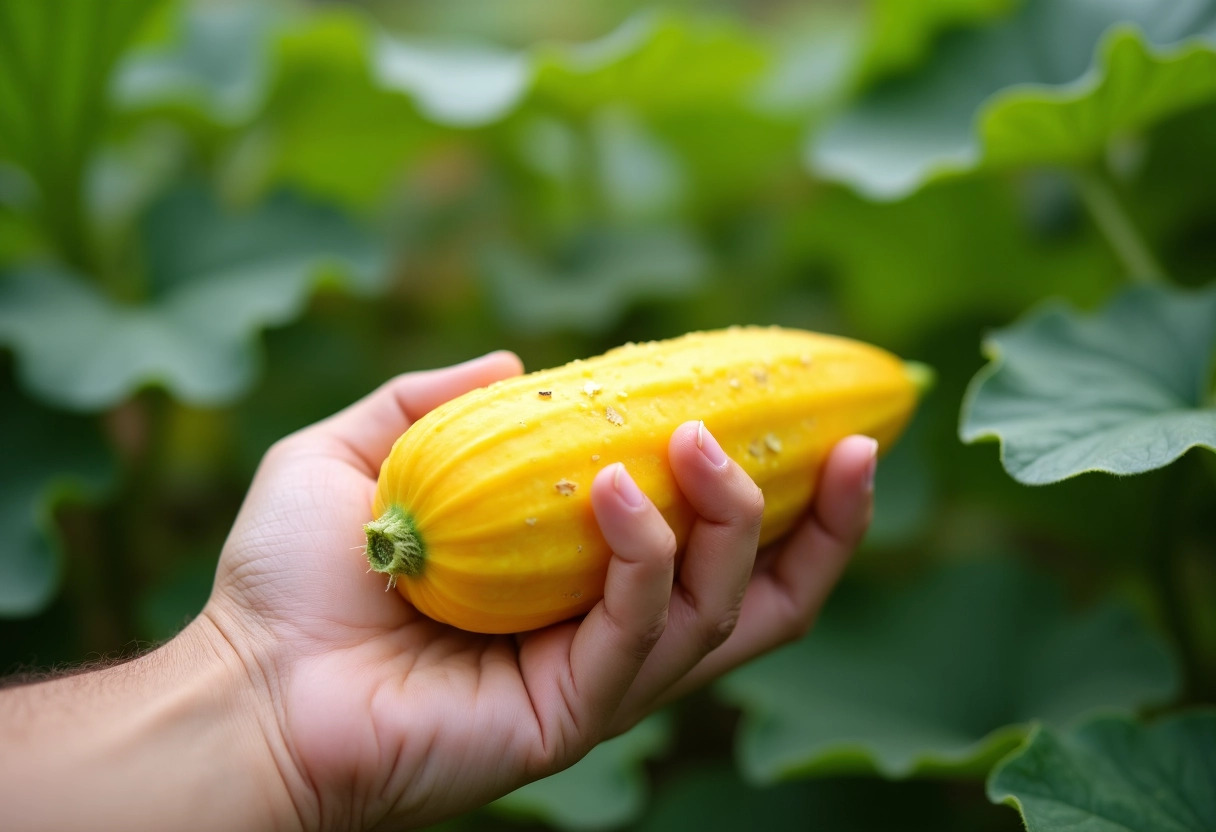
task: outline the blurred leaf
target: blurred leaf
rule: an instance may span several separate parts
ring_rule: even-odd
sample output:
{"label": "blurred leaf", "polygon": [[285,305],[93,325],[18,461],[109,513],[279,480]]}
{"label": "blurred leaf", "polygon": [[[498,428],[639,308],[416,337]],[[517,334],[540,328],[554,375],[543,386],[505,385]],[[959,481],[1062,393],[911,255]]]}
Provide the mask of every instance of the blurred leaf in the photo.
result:
{"label": "blurred leaf", "polygon": [[[264,113],[241,147],[242,162],[230,177],[236,180],[259,179],[265,185],[287,184],[354,207],[375,205],[400,178],[408,162],[434,132],[401,93],[382,86],[373,75],[371,63],[375,29],[362,18],[345,11],[328,10],[284,31],[277,40],[274,56],[276,71]],[[248,171],[251,157],[255,173]]]}
{"label": "blurred leaf", "polygon": [[111,85],[111,93],[118,107],[125,110],[175,110],[179,108],[195,108],[209,119],[222,124],[238,124],[251,118],[265,97],[269,70],[267,63],[267,43],[275,16],[269,4],[261,2],[215,4],[178,3],[179,18],[175,40],[146,46],[135,50],[122,61]]}
{"label": "blurred leaf", "polygon": [[593,119],[592,134],[596,145],[600,189],[613,216],[623,220],[652,220],[676,213],[685,194],[685,188],[679,159],[626,109],[607,109]]}
{"label": "blurred leaf", "polygon": [[976,24],[1006,14],[1020,4],[1021,0],[920,0],[914,3],[903,0],[873,0],[868,5],[868,29],[860,75],[865,80],[885,76],[916,66],[931,50],[934,40],[944,31]]}
{"label": "blurred leaf", "polygon": [[1087,832],[1203,832],[1216,828],[1216,711],[1192,711],[1168,717],[1146,725],[1125,718],[1100,718],[1065,733],[1042,727],[1032,734],[1028,743],[994,771],[987,787],[990,799],[1015,806],[1022,813],[1028,832],[1062,832],[1083,829]]}
{"label": "blurred leaf", "polygon": [[759,85],[769,60],[767,49],[758,38],[727,19],[686,18],[660,13],[638,14],[603,39],[568,47],[539,47],[535,52],[534,96],[573,113],[588,113],[606,105],[624,103],[640,114],[718,106],[750,96]]}
{"label": "blurred leaf", "polygon": [[76,277],[49,267],[31,266],[14,271],[0,281],[0,339],[15,347],[22,385],[46,401],[76,409],[101,409],[115,404],[143,385],[159,383],[183,401],[209,405],[233,399],[252,384],[258,369],[257,331],[286,322],[300,315],[316,285],[333,282],[359,292],[376,289],[383,277],[383,260],[376,243],[341,214],[282,194],[245,213],[224,213],[208,194],[198,189],[182,189],[165,198],[150,211],[144,226],[148,275],[146,298],[137,304],[118,303]]}
{"label": "blurred leaf", "polygon": [[[863,4],[812,4],[800,9],[797,17],[771,34],[772,54],[769,68],[755,93],[755,102],[762,110],[814,116],[831,105],[838,105],[849,96],[850,90],[856,84],[867,32],[864,9],[873,9],[874,3]],[[909,8],[927,7],[931,3],[917,3]]]}
{"label": "blurred leaf", "polygon": [[960,435],[964,442],[995,439],[1001,443],[1001,460],[1010,476],[1026,484],[1052,483],[1090,470],[1132,475],[1168,465],[1193,446],[1216,450],[1216,402],[1213,398],[1213,368],[1216,361],[1216,285],[1202,291],[1173,290],[1160,287],[1136,287],[1121,294],[1096,316],[1082,319],[1060,306],[1051,306],[1010,327],[990,335],[984,347],[992,362],[975,377],[965,398]]}
{"label": "blurred leaf", "polygon": [[871,198],[890,199],[910,193],[929,180],[950,173],[968,172],[982,165],[1074,163],[1095,157],[1113,136],[1146,126],[1166,115],[1216,96],[1216,4],[1213,0],[1183,0],[1164,11],[1154,3],[1130,4],[1121,0],[1028,0],[1022,10],[1007,21],[947,39],[919,73],[879,86],[820,133],[810,148],[809,163],[821,176],[847,182]]}
{"label": "blurred leaf", "polygon": [[748,828],[768,832],[806,832],[809,828],[826,832],[873,832],[877,830],[899,830],[903,832],[970,832],[1008,828],[1012,832],[1019,828],[1016,819],[1007,826],[999,824],[1000,813],[990,806],[976,811],[956,794],[947,796],[932,783],[895,783],[869,778],[825,778],[759,787],[745,783],[727,764],[699,764],[684,768],[661,786],[648,813],[630,828],[639,832],[734,832]]}
{"label": "blurred leaf", "polygon": [[142,637],[154,643],[161,643],[173,637],[192,619],[201,611],[210,594],[216,570],[216,559],[196,556],[183,557],[179,555],[169,567],[167,576],[141,595],[138,600],[138,618]]}
{"label": "blurred leaf", "polygon": [[678,228],[630,231],[595,231],[581,236],[566,251],[555,266],[538,263],[519,250],[502,245],[487,252],[482,264],[488,292],[499,314],[510,327],[532,333],[572,330],[590,333],[608,329],[636,300],[680,296],[695,290],[706,267],[704,252],[697,240]]}
{"label": "blurred leaf", "polygon": [[1122,282],[1122,273],[1104,241],[1095,234],[1052,239],[1028,227],[1025,201],[1018,189],[998,180],[974,179],[943,183],[898,203],[875,204],[839,187],[821,193],[816,201],[789,220],[787,233],[795,253],[813,261],[825,259],[838,275],[836,292],[856,333],[897,349],[964,316],[1006,320],[1049,294],[1063,295],[1081,303],[1096,303]]}
{"label": "blurred leaf", "polygon": [[920,407],[914,415],[912,422],[892,450],[883,457],[876,470],[873,519],[864,538],[865,548],[905,545],[926,530],[933,517],[939,496],[930,457],[931,451],[926,434],[924,408]]}
{"label": "blurred leaf", "polygon": [[667,716],[661,713],[645,720],[626,733],[598,745],[581,760],[566,770],[526,785],[491,804],[494,810],[538,819],[564,830],[583,830],[616,828],[634,821],[642,812],[648,791],[643,762],[668,746],[671,730]]}
{"label": "blurred leaf", "polygon": [[[1216,97],[1216,27],[1209,21],[1202,32],[1190,32],[1203,40],[1185,42],[1174,49],[1158,50],[1135,26],[1120,26],[1102,39],[1098,77],[1079,91],[1028,90],[1006,93],[983,112],[979,128],[989,165],[1045,164],[1064,162],[1079,163],[1102,155],[1111,139],[1148,126],[1173,113]],[[1210,19],[1216,6],[1209,4],[1206,13]]]}
{"label": "blurred leaf", "polygon": [[8,160],[24,168],[38,188],[38,214],[63,256],[78,267],[90,263],[90,242],[84,220],[82,192],[85,166],[99,137],[106,112],[106,85],[115,62],[144,19],[161,0],[63,0],[54,3],[0,0],[0,160]]}
{"label": "blurred leaf", "polygon": [[810,636],[735,672],[719,683],[719,691],[745,711],[736,748],[742,770],[754,782],[838,772],[873,771],[892,779],[917,775],[978,776],[1021,741],[1031,720],[1063,725],[1095,709],[1129,709],[1170,699],[1177,685],[1177,671],[1167,649],[1126,610],[1105,605],[1081,614],[1069,614],[1053,585],[1010,562],[979,562],[939,569],[909,586],[879,590],[843,587],[829,602]]}
{"label": "blurred leaf", "polygon": [[0,410],[0,484],[0,528],[5,529],[0,549],[0,618],[34,615],[52,600],[61,579],[60,545],[53,516],[55,508],[65,502],[96,498],[114,482],[115,466],[93,419],[68,415],[37,406],[11,390],[4,390],[5,404]]}
{"label": "blurred leaf", "polygon": [[508,113],[524,96],[532,77],[527,57],[519,53],[483,46],[444,44],[408,41],[384,35],[377,39],[372,55],[375,78],[384,87],[401,91],[412,96],[421,113],[437,123],[458,127],[476,127],[496,121]]}
{"label": "blurred leaf", "polygon": [[1150,247],[1169,268],[1171,278],[1183,285],[1203,286],[1216,274],[1216,190],[1208,185],[1216,179],[1216,155],[1208,151],[1216,144],[1216,101],[1175,116],[1156,127],[1149,142],[1144,143],[1144,154],[1140,164],[1124,181],[1122,201],[1132,222],[1141,232]]}

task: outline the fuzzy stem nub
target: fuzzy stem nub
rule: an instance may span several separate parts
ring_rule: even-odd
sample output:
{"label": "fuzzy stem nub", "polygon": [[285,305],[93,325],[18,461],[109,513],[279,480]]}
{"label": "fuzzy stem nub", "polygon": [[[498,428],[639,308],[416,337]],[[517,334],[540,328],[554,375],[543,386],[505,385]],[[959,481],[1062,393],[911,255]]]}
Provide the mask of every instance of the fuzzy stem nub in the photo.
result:
{"label": "fuzzy stem nub", "polygon": [[368,523],[364,527],[367,539],[367,558],[373,571],[390,575],[394,579],[398,576],[416,577],[422,573],[425,559],[425,546],[412,517],[398,505],[390,505],[379,518]]}

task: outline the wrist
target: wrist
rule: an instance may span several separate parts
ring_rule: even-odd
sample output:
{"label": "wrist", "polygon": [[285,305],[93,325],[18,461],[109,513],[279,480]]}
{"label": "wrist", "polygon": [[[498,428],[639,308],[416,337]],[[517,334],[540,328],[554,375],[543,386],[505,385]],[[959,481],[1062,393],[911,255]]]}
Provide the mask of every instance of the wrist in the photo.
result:
{"label": "wrist", "polygon": [[263,727],[264,702],[259,702],[255,688],[202,616],[177,637],[156,650],[120,665],[3,691],[0,710],[0,826],[16,831],[27,829],[292,829],[302,825],[276,763],[273,738]]}
{"label": "wrist", "polygon": [[202,707],[223,723],[221,731],[234,751],[233,775],[238,776],[246,793],[247,825],[215,825],[207,828],[308,829],[304,816],[313,816],[299,796],[312,794],[303,781],[284,735],[280,693],[272,656],[257,649],[258,640],[251,638],[210,602],[201,614],[165,648],[172,648],[175,663],[208,668],[201,676],[209,677],[205,692],[197,691],[206,702]]}

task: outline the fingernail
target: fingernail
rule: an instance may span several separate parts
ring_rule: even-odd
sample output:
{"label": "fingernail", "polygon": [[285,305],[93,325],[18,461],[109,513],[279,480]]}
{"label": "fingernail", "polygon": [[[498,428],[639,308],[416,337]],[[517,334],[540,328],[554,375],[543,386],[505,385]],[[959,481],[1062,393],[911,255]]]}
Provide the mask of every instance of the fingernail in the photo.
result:
{"label": "fingernail", "polygon": [[865,489],[867,493],[873,493],[877,462],[878,440],[867,437],[870,444],[869,458],[867,464],[864,481],[865,485]]}
{"label": "fingernail", "polygon": [[623,502],[631,508],[639,508],[645,503],[645,497],[625,468],[622,463],[616,463],[616,469],[613,474],[613,486]]}
{"label": "fingernail", "polygon": [[727,456],[713,435],[707,430],[703,421],[699,421],[697,431],[697,446],[714,467],[719,468],[723,467],[727,461]]}

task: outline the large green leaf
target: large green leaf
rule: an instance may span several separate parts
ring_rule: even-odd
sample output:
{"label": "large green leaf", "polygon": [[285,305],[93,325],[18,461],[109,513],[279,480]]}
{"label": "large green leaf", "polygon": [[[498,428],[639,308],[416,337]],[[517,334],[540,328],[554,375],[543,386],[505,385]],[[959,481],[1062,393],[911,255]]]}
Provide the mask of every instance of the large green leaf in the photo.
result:
{"label": "large green leaf", "polygon": [[0,410],[0,477],[0,527],[5,531],[0,543],[0,618],[37,614],[52,599],[61,578],[61,545],[53,515],[57,506],[70,501],[94,498],[111,485],[115,467],[93,419],[65,414],[34,405],[13,390],[3,388],[4,405]]}
{"label": "large green leaf", "polygon": [[815,137],[808,156],[811,166],[822,176],[847,182],[873,198],[897,198],[938,176],[969,171],[986,164],[1073,163],[1095,157],[1114,136],[1143,127],[1168,114],[1216,96],[1216,1],[1182,0],[1163,10],[1157,3],[1119,0],[1029,0],[1021,11],[1007,21],[949,38],[920,72],[879,86]]}
{"label": "large green leaf", "polygon": [[988,785],[989,799],[1013,805],[1020,810],[1029,832],[1207,832],[1216,828],[1216,711],[1196,711],[1174,715],[1147,725],[1120,718],[1101,718],[1064,733],[1043,727],[1035,731],[1025,746],[995,769]]}
{"label": "large green leaf", "polygon": [[159,383],[183,401],[209,405],[233,399],[252,384],[259,364],[256,336],[260,329],[297,318],[318,283],[336,282],[364,292],[378,287],[383,278],[382,254],[374,240],[335,211],[282,194],[246,212],[225,212],[202,190],[185,188],[160,201],[148,215],[144,229],[148,275],[146,297],[139,303],[118,303],[89,283],[54,268],[29,266],[0,277],[0,340],[15,348],[22,385],[47,402],[84,411],[112,406],[143,385]]}
{"label": "large green leaf", "polygon": [[99,139],[107,108],[106,85],[115,62],[144,19],[161,0],[62,0],[58,2],[28,2],[24,0],[0,0],[0,160],[9,160],[25,170],[37,188],[37,213],[62,256],[77,265],[87,265],[91,259],[89,234],[83,211],[83,187],[86,164]]}
{"label": "large green leaf", "polygon": [[670,739],[671,729],[666,715],[661,713],[645,720],[624,734],[601,744],[568,769],[522,787],[492,804],[494,810],[513,815],[536,818],[563,830],[615,829],[635,820],[642,813],[649,790],[643,762],[665,749]]}
{"label": "large green leaf", "polygon": [[1216,450],[1216,414],[1212,370],[1216,356],[1216,285],[1200,292],[1154,287],[1135,287],[1118,296],[1098,315],[1082,318],[1059,306],[1051,306],[1006,329],[993,333],[984,344],[991,363],[974,378],[964,403],[960,434],[964,442],[995,439],[1001,443],[1001,460],[1010,475],[1024,484],[1049,484],[1090,470],[1132,475],[1165,466],[1194,446]]}
{"label": "large green leaf", "polygon": [[801,775],[873,770],[889,778],[922,774],[979,775],[1019,743],[1033,720],[1063,725],[1095,709],[1126,709],[1169,699],[1177,685],[1177,671],[1165,647],[1126,610],[1108,605],[1071,615],[1050,582],[1005,562],[982,562],[943,568],[910,585],[883,589],[842,588],[828,604],[813,632],[806,638],[733,673],[719,684],[721,694],[744,709],[736,750],[744,773],[759,783]]}

